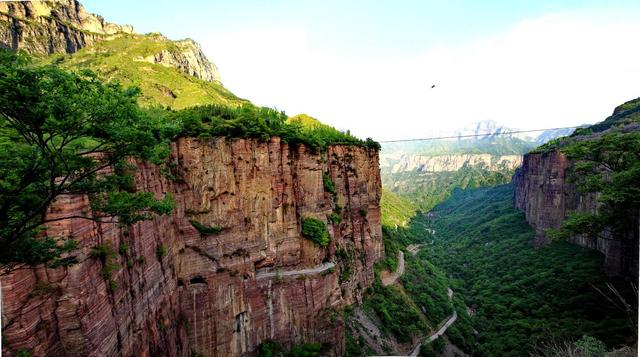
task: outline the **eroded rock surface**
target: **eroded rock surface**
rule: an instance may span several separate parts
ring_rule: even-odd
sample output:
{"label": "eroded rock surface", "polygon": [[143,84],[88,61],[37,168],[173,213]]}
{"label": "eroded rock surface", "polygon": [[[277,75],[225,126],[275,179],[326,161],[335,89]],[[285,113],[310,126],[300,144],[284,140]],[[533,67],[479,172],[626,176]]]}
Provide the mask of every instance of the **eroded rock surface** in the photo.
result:
{"label": "eroded rock surface", "polygon": [[[515,190],[514,203],[515,207],[523,211],[529,224],[536,230],[535,244],[540,245],[548,243],[545,231],[550,228],[558,228],[570,212],[596,213],[602,206],[598,201],[598,193],[579,192],[574,184],[570,182],[568,175],[573,164],[561,151],[554,150],[549,152],[528,154],[524,156],[522,167],[514,175]],[[571,242],[588,248],[595,249],[603,253],[605,257],[604,268],[609,275],[619,275],[638,276],[638,231],[640,227],[640,212],[635,212],[635,220],[639,223],[633,227],[629,227],[622,235],[615,235],[608,231],[604,231],[596,237],[581,235],[570,238]]]}
{"label": "eroded rock surface", "polygon": [[[338,309],[361,300],[364,291],[374,280],[373,264],[383,256],[379,201],[381,192],[377,152],[355,147],[335,146],[322,155],[311,153],[304,146],[290,147],[275,137],[268,142],[241,139],[230,141],[221,138],[206,142],[183,138],[173,144],[171,163],[162,169],[151,164],[139,163],[136,181],[138,189],[150,190],[159,195],[171,193],[177,206],[172,214],[126,227],[80,219],[61,220],[50,225],[45,234],[72,236],[78,241],[77,264],[64,268],[16,266],[4,270],[1,277],[3,297],[3,354],[11,356],[17,349],[26,349],[33,356],[53,355],[70,356],[151,356],[155,355],[186,356],[194,353],[210,356],[251,355],[263,340],[275,339],[288,346],[305,342],[329,343],[333,356],[342,354],[344,323]],[[301,217],[313,217],[326,221],[332,239],[328,247],[322,248],[300,235]],[[89,211],[87,197],[67,196],[59,199],[49,211],[51,218]],[[281,276],[256,279],[257,269],[298,270],[320,266],[329,261],[336,267],[307,275]],[[100,244],[111,247],[117,268],[108,277],[100,276],[105,262],[91,256],[91,249]],[[335,210],[334,196],[323,188],[323,172],[328,174],[335,183],[341,223],[331,224],[327,217]],[[200,234],[189,221],[224,228],[220,234]],[[334,253],[338,247],[349,252],[349,259],[337,258]],[[340,273],[347,268],[351,271],[339,280]]]}

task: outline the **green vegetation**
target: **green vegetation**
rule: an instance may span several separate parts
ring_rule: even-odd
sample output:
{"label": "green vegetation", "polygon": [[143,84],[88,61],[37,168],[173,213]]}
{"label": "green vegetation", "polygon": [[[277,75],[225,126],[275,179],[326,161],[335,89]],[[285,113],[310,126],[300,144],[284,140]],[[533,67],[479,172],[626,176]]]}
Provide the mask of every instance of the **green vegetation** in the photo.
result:
{"label": "green vegetation", "polygon": [[321,122],[321,121],[306,114],[299,114],[288,118],[287,121],[289,123],[295,123],[300,125],[303,127],[308,128],[312,128],[321,126],[326,125]]}
{"label": "green vegetation", "polygon": [[100,260],[102,264],[101,277],[106,281],[109,288],[113,293],[117,288],[117,282],[112,280],[112,276],[113,272],[119,268],[119,266],[116,261],[117,255],[115,251],[112,247],[107,244],[100,244],[92,248],[90,255],[92,258]]}
{"label": "green vegetation", "polygon": [[445,345],[444,339],[440,338],[428,344],[422,344],[420,350],[420,355],[423,356],[441,356],[444,349]]}
{"label": "green vegetation", "polygon": [[163,257],[166,256],[167,252],[166,247],[163,245],[158,245],[156,249],[156,256],[159,261],[162,261]]}
{"label": "green vegetation", "polygon": [[144,58],[151,58],[162,51],[177,52],[181,51],[179,43],[167,39],[159,34],[140,35],[136,34],[130,34],[106,41],[101,41],[72,55],[55,54],[44,60],[49,63],[54,63],[66,69],[73,70],[92,70],[104,81],[117,81],[127,86],[136,86],[141,89],[142,95],[139,99],[144,106],[157,105],[178,109],[207,104],[216,104],[228,106],[236,106],[249,103],[245,100],[237,97],[217,82],[207,82],[181,72],[175,68],[149,62]]}
{"label": "green vegetation", "polygon": [[601,132],[609,129],[613,127],[619,127],[636,122],[640,122],[640,98],[637,98],[626,102],[615,108],[613,114],[602,122],[594,125],[588,128],[588,132],[586,133],[578,131],[572,136],[584,135],[593,132]]}
{"label": "green vegetation", "polygon": [[232,107],[216,105],[207,105],[194,107],[171,113],[169,121],[181,124],[182,131],[180,135],[200,138],[206,140],[219,136],[224,136],[228,138],[256,138],[266,141],[275,136],[280,137],[283,141],[292,145],[304,144],[316,151],[323,151],[330,145],[348,145],[366,147],[377,151],[381,145],[371,139],[361,140],[347,132],[343,133],[332,127],[325,125],[310,127],[305,127],[295,122],[288,122],[286,114],[271,108],[261,108],[248,104]]}
{"label": "green vegetation", "polygon": [[352,256],[347,250],[343,248],[338,246],[335,251],[335,255],[340,261],[340,269],[341,269],[339,277],[339,283],[341,284],[349,280],[352,272]]}
{"label": "green vegetation", "polygon": [[640,131],[624,132],[611,131],[590,140],[577,141],[560,148],[566,155],[575,162],[570,173],[570,178],[582,192],[599,192],[598,200],[603,204],[597,214],[575,213],[569,216],[560,229],[552,231],[551,236],[563,238],[578,234],[587,234],[591,236],[596,236],[606,228],[613,229],[614,234],[622,235],[638,222],[636,213],[640,205],[640,154]]}
{"label": "green vegetation", "polygon": [[216,226],[210,226],[203,224],[196,220],[191,219],[193,220],[189,220],[189,221],[194,228],[196,228],[200,234],[205,235],[213,235],[218,234],[223,231],[223,228]]}
{"label": "green vegetation", "polygon": [[460,154],[488,154],[493,156],[508,155],[521,155],[527,152],[536,145],[532,143],[518,138],[514,138],[506,137],[493,137],[481,139],[438,140],[397,143],[389,143],[384,145],[384,153],[398,151],[414,155],[427,156],[436,156]]}
{"label": "green vegetation", "polygon": [[326,247],[330,241],[330,237],[325,224],[323,221],[318,219],[309,217],[304,217],[306,218],[302,218],[301,225],[302,226],[301,230],[302,236],[306,238],[311,240],[317,244],[322,247]]}
{"label": "green vegetation", "polygon": [[[477,341],[461,341],[473,346],[478,354],[489,356],[526,355],[534,346],[550,339],[577,339],[584,335],[594,336],[612,347],[631,342],[635,333],[625,314],[618,310],[596,288],[605,293],[610,290],[604,285],[610,281],[633,307],[637,303],[635,294],[628,290],[632,287],[626,282],[609,280],[601,272],[602,257],[596,252],[563,242],[554,242],[547,246],[536,249],[529,244],[534,234],[521,213],[512,208],[513,186],[505,185],[492,188],[458,191],[447,201],[439,205],[432,211],[436,218],[431,224],[436,233],[425,252],[435,265],[444,269],[454,281],[453,289],[464,297],[467,305],[475,309],[474,324],[479,333]],[[459,334],[468,340],[473,335]],[[446,333],[451,337],[455,330]],[[465,315],[459,310],[459,316]]]}
{"label": "green vegetation", "polygon": [[465,166],[456,171],[430,172],[424,172],[416,171],[393,173],[384,172],[382,177],[384,187],[393,187],[393,192],[411,202],[419,209],[426,212],[439,203],[449,198],[455,189],[477,188],[504,184],[510,182],[515,170],[510,168],[505,164],[501,165],[497,170],[491,170],[483,164]]}
{"label": "green vegetation", "polygon": [[571,212],[559,229],[551,229],[547,231],[547,236],[561,241],[576,235],[583,234],[593,237],[599,236],[605,229],[618,236],[629,236],[629,228],[636,225],[638,210],[640,206],[640,189],[637,184],[640,180],[640,133],[637,128],[640,118],[640,97],[618,106],[610,117],[595,125],[577,130],[571,136],[557,139],[537,148],[532,152],[545,154],[557,149],[573,161],[568,173],[568,180],[577,186],[579,193],[598,192],[598,201],[602,204],[597,213]]}
{"label": "green vegetation", "polygon": [[337,194],[336,193],[336,190],[334,182],[331,179],[327,173],[323,173],[323,185],[325,190],[333,195]]}
{"label": "green vegetation", "polygon": [[381,322],[381,331],[394,337],[400,342],[410,342],[413,335],[414,336],[423,334],[428,329],[423,316],[420,311],[407,295],[401,291],[398,287],[391,285],[383,288],[378,278],[370,289],[363,303],[364,308],[376,314]]}
{"label": "green vegetation", "polygon": [[[0,193],[0,258],[2,262],[20,262],[36,263],[56,259],[63,253],[71,250],[72,246],[64,243],[65,238],[35,238],[45,223],[70,218],[66,217],[47,218],[45,213],[52,202],[62,194],[89,194],[93,213],[73,217],[126,224],[151,218],[153,214],[166,214],[174,208],[170,196],[158,200],[149,192],[135,192],[133,185],[132,167],[126,161],[131,157],[160,163],[169,153],[168,139],[173,135],[170,127],[140,111],[136,104],[137,90],[123,88],[116,84],[103,84],[89,73],[71,74],[53,66],[41,67],[34,66],[24,57],[2,50],[0,54]],[[111,173],[103,172],[108,167],[115,168]],[[62,263],[71,261],[73,257],[66,257]]]}
{"label": "green vegetation", "polygon": [[416,208],[411,202],[393,192],[383,188],[382,197],[380,203],[382,214],[382,225],[392,227],[396,226],[406,227],[409,223],[416,213]]}
{"label": "green vegetation", "polygon": [[293,346],[290,351],[286,352],[284,347],[276,341],[268,340],[262,343],[258,348],[258,357],[313,357],[318,356],[328,348],[319,343],[309,343]]}

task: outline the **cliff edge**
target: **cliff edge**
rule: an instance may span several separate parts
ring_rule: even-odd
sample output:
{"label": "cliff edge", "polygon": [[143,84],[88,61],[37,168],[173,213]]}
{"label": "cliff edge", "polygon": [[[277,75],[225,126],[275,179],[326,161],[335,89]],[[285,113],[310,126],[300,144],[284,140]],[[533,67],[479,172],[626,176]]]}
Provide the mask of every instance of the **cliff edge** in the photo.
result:
{"label": "cliff edge", "polygon": [[640,98],[620,105],[608,119],[589,128],[579,129],[571,136],[553,141],[524,156],[522,166],[513,177],[515,185],[514,206],[525,213],[526,219],[536,231],[535,245],[547,244],[554,230],[561,229],[568,240],[575,244],[600,251],[605,256],[604,269],[610,275],[638,276],[638,245],[640,225],[640,209],[637,196],[638,152],[640,133]]}
{"label": "cliff edge", "polygon": [[[275,138],[267,142],[250,139],[227,140],[219,138],[204,142],[183,137],[173,144],[169,173],[149,163],[137,163],[136,187],[160,194],[171,193],[176,204],[173,214],[125,227],[82,219],[66,219],[49,225],[45,234],[72,236],[78,241],[77,264],[61,267],[19,265],[4,269],[1,276],[3,299],[3,355],[10,356],[19,349],[29,350],[32,356],[52,355],[112,356],[145,355],[182,356],[192,354],[211,356],[252,355],[263,341],[276,340],[288,347],[305,342],[323,342],[331,355],[342,355],[344,348],[341,307],[359,301],[374,279],[373,265],[384,254],[380,221],[381,184],[376,150],[349,146],[331,146],[325,154],[311,153],[303,145],[292,147]],[[301,235],[301,221],[305,218],[317,218],[327,226],[331,239],[327,247],[322,247]],[[70,195],[60,198],[50,209],[48,215],[55,217],[89,210],[87,197]],[[335,192],[326,191],[323,175],[335,184]]]}

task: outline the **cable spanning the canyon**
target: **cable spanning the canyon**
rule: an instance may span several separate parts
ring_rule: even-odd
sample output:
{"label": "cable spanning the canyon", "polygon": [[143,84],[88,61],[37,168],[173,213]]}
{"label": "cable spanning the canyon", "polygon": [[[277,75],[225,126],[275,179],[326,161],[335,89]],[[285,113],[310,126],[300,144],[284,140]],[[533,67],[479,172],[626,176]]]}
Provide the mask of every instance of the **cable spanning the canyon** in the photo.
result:
{"label": "cable spanning the canyon", "polygon": [[556,128],[536,129],[524,130],[512,131],[498,132],[478,134],[458,135],[448,136],[435,137],[421,138],[405,139],[385,140],[378,141],[381,143],[409,142],[414,141],[428,141],[432,140],[455,139],[464,138],[483,137],[488,136],[509,135],[523,133],[537,132],[541,132],[550,130],[554,130],[575,129],[580,128],[580,126],[575,126],[573,127],[560,127]]}

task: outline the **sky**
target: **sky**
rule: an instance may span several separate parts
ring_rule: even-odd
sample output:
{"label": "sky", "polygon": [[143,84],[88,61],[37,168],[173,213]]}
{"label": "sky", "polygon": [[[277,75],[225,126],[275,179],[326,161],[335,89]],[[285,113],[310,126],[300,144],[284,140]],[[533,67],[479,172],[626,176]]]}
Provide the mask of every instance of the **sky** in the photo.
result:
{"label": "sky", "polygon": [[617,105],[640,96],[640,1],[521,1],[433,0],[319,1],[238,0],[234,1],[88,0],[82,2],[87,10],[102,15],[109,22],[132,24],[138,33],[160,32],[172,39],[192,38],[200,43],[207,57],[219,67],[223,84],[234,93],[259,105],[278,108],[290,115],[306,113],[340,129],[349,130],[358,136],[386,140],[425,137],[465,127],[474,122],[488,119],[516,129],[540,129],[594,123],[607,117]]}

